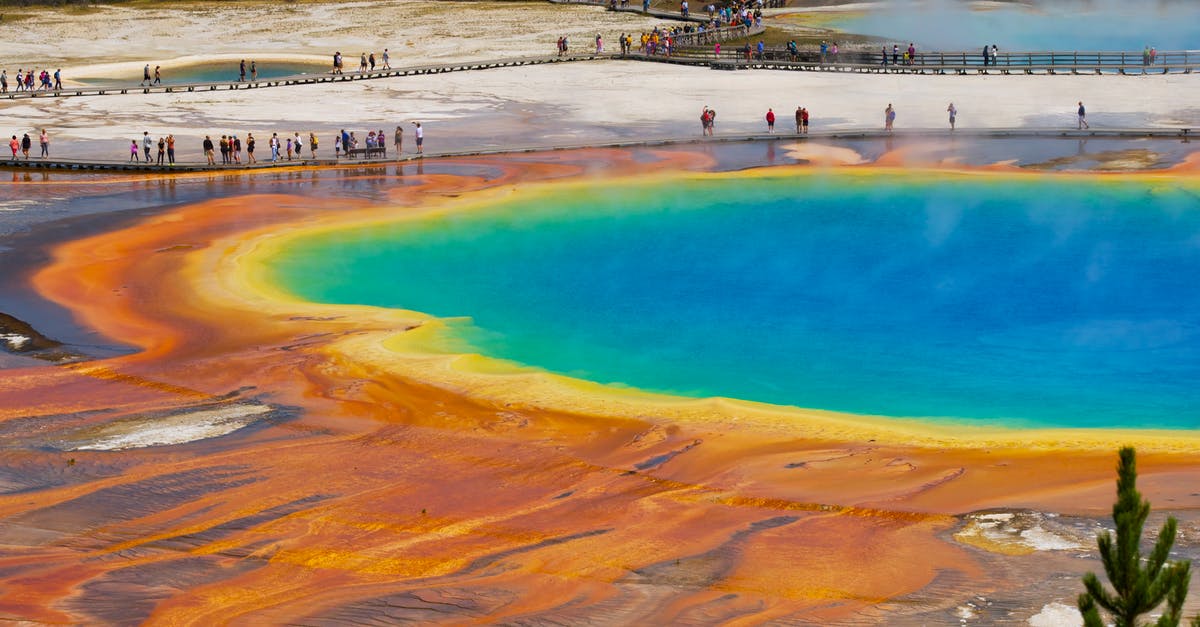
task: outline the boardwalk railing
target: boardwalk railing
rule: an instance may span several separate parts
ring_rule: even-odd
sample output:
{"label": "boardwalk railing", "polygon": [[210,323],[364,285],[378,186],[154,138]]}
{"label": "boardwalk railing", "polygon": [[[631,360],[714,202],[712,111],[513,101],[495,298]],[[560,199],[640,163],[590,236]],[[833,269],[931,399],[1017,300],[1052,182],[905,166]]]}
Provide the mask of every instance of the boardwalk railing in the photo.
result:
{"label": "boardwalk railing", "polygon": [[[819,131],[802,135],[791,133],[766,134],[748,133],[727,133],[706,137],[693,136],[625,139],[616,141],[573,144],[554,144],[505,147],[472,147],[420,154],[410,153],[389,158],[348,159],[322,158],[318,159],[300,158],[289,161],[210,165],[203,161],[182,161],[173,166],[115,160],[54,159],[0,160],[0,171],[21,170],[63,170],[75,172],[114,171],[160,173],[266,171],[279,168],[314,167],[376,167],[391,164],[410,164],[441,157],[493,155],[601,148],[630,148],[705,143],[729,143],[754,141],[785,142],[876,139],[950,137],[952,132],[947,129],[903,129],[892,133],[879,129],[847,128]],[[1155,139],[1190,142],[1192,128],[1118,128],[1085,130],[1042,128],[1003,128],[959,129],[952,136],[999,139],[1085,140],[1091,138]],[[19,182],[14,173],[13,182]]]}
{"label": "boardwalk railing", "polygon": [[955,74],[1142,74],[1189,73],[1200,69],[1200,51],[1171,51],[1156,53],[1153,63],[1145,64],[1142,53],[1118,52],[1023,52],[999,53],[985,64],[981,52],[934,52],[918,53],[907,63],[903,57],[856,51],[822,55],[814,51],[803,51],[793,54],[782,48],[767,48],[761,56],[752,48],[748,55],[743,49],[723,50],[718,58],[708,46],[678,47],[670,62],[729,68],[758,68],[818,71],[846,71],[880,73]]}
{"label": "boardwalk railing", "polygon": [[362,72],[303,74],[249,81],[228,80],[179,84],[165,84],[150,86],[133,85],[101,86],[78,86],[56,90],[10,91],[0,95],[0,99],[45,98],[119,94],[193,92],[252,89],[283,86],[367,80],[415,75],[477,70],[555,63],[607,59],[611,57],[590,52],[584,52],[557,56],[551,55],[411,66]]}
{"label": "boardwalk railing", "polygon": [[675,47],[701,47],[710,46],[718,42],[724,42],[743,39],[765,32],[765,26],[754,26],[738,25],[706,30],[702,32],[683,33],[672,37]]}

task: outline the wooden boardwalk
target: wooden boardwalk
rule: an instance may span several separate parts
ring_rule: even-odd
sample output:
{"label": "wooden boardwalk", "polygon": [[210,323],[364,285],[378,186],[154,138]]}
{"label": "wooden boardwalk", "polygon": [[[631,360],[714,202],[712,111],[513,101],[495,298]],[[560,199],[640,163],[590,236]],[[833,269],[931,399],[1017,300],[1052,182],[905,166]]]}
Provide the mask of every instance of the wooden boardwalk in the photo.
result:
{"label": "wooden boardwalk", "polygon": [[588,61],[613,58],[608,55],[583,52],[561,56],[553,55],[411,66],[362,72],[303,74],[251,81],[241,81],[233,80],[147,86],[137,86],[74,87],[67,89],[0,93],[0,100],[7,100],[134,94],[203,92],[256,89],[297,85],[328,84],[399,77],[412,76],[569,62]]}
{"label": "wooden boardwalk", "polygon": [[514,154],[600,148],[639,148],[708,143],[731,143],[761,141],[790,142],[816,140],[843,140],[951,137],[985,139],[1155,139],[1189,141],[1194,136],[1190,128],[1120,128],[1077,130],[1045,128],[939,129],[906,129],[890,132],[876,128],[815,131],[804,135],[789,133],[763,134],[731,133],[708,137],[667,137],[594,143],[493,148],[469,148],[450,151],[428,152],[421,156],[409,152],[399,158],[347,159],[300,159],[260,162],[255,164],[211,165],[201,161],[178,162],[173,166],[113,160],[39,159],[0,161],[0,171],[59,171],[75,173],[106,172],[150,173],[259,172],[290,168],[333,167],[375,167],[399,163],[413,163],[428,159]]}
{"label": "wooden boardwalk", "polygon": [[894,63],[890,53],[885,62],[880,53],[847,52],[823,57],[817,52],[804,51],[793,56],[783,49],[768,49],[760,56],[752,50],[748,58],[744,51],[724,49],[718,58],[711,50],[691,48],[681,50],[669,57],[636,52],[622,57],[627,59],[711,67],[715,69],[764,69],[821,72],[846,72],[872,74],[970,75],[1074,75],[1089,74],[1110,75],[1189,74],[1200,69],[1200,51],[1173,51],[1158,53],[1153,64],[1144,64],[1141,53],[1115,52],[1027,52],[1001,53],[985,65],[981,53],[951,52],[918,53],[910,63]]}
{"label": "wooden boardwalk", "polygon": [[[726,49],[717,57],[703,46],[679,46],[673,55],[651,55],[635,51],[627,55],[589,52],[421,65],[363,72],[303,74],[251,81],[232,80],[148,86],[83,86],[57,90],[11,91],[0,95],[0,100],[10,100],[115,95],[229,91],[315,84],[326,84],[545,64],[620,59],[710,67],[716,69],[758,69],[879,74],[983,74],[987,75],[1036,74],[1113,74],[1124,75],[1190,73],[1200,69],[1200,51],[1159,52],[1155,65],[1143,65],[1140,53],[1089,53],[1028,52],[999,54],[993,64],[983,65],[981,55],[958,52],[919,53],[911,64],[881,63],[879,54],[843,53],[834,58],[821,59],[817,53],[805,52],[794,56],[781,49],[768,49],[760,58],[753,52],[748,60],[744,52]],[[707,41],[726,37],[720,32],[683,34],[684,41]],[[752,37],[761,30],[739,27],[743,36]]]}

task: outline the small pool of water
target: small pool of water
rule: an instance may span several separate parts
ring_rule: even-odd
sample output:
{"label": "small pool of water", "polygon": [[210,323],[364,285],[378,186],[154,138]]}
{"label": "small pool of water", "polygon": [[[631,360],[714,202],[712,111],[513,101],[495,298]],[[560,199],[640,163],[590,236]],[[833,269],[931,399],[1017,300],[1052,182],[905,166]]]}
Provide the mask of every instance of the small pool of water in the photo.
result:
{"label": "small pool of water", "polygon": [[884,6],[834,21],[836,27],[847,32],[881,37],[900,42],[917,42],[922,50],[952,50],[973,51],[994,43],[1002,51],[1142,51],[1145,45],[1161,50],[1200,50],[1200,3],[1189,0],[1160,0],[1152,2],[1132,2],[1124,0],[1042,0],[1030,5],[1022,3],[972,3],[959,0],[892,0]]}
{"label": "small pool of water", "polygon": [[[229,62],[194,65],[176,68],[164,67],[160,70],[162,84],[172,85],[207,82],[237,81],[239,76],[239,63]],[[259,80],[302,74],[320,74],[328,72],[329,67],[323,64],[286,62],[259,62],[257,66]],[[142,81],[142,72],[139,70],[127,79],[109,78],[82,78],[78,81],[89,85],[102,86],[135,85]],[[250,61],[247,60],[246,80],[250,80]]]}

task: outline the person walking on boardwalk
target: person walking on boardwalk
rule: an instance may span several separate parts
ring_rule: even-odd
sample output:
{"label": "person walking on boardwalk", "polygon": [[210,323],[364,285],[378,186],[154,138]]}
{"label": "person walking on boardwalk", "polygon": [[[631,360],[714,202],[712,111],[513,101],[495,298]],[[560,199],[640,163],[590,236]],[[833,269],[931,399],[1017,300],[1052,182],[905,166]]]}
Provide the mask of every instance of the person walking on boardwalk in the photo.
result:
{"label": "person walking on boardwalk", "polygon": [[246,78],[246,64],[244,59],[242,59],[239,64],[239,82],[244,82]]}
{"label": "person walking on boardwalk", "polygon": [[257,70],[256,61],[252,60],[250,68],[251,76],[251,81],[257,82]]}
{"label": "person walking on boardwalk", "polygon": [[390,59],[389,50],[385,48],[382,54],[382,69],[386,70],[391,69],[390,63]]}
{"label": "person walking on boardwalk", "polygon": [[801,107],[801,115],[802,133],[806,135],[809,131],[809,112],[806,107]]}
{"label": "person walking on boardwalk", "polygon": [[257,161],[254,155],[256,141],[252,134],[248,132],[246,145],[248,164],[255,164]]}
{"label": "person walking on boardwalk", "polygon": [[61,74],[61,68],[57,68],[53,75],[54,81],[54,85],[53,89],[57,91],[62,89]]}
{"label": "person walking on boardwalk", "polygon": [[173,166],[175,162],[175,139],[173,134],[169,134],[166,139],[166,143],[168,166]]}
{"label": "person walking on boardwalk", "polygon": [[271,152],[271,162],[275,164],[278,160],[280,155],[280,142],[277,133],[273,133],[269,141],[269,145]]}
{"label": "person walking on boardwalk", "polygon": [[801,134],[802,130],[802,124],[803,116],[802,107],[798,106],[795,112],[795,134]]}
{"label": "person walking on boardwalk", "polygon": [[952,102],[948,105],[947,111],[949,115],[949,121],[950,127],[952,131],[955,129],[957,109]]}
{"label": "person walking on boardwalk", "polygon": [[418,155],[423,155],[423,138],[424,134],[422,126],[420,122],[412,122],[415,126],[415,131],[414,131],[416,146],[416,151]]}
{"label": "person walking on boardwalk", "polygon": [[207,161],[208,165],[215,165],[214,152],[214,145],[210,136],[206,135],[202,143],[202,148]]}
{"label": "person walking on boardwalk", "polygon": [[596,54],[601,54],[603,51],[603,40],[602,35],[598,33],[595,38]]}
{"label": "person walking on boardwalk", "polygon": [[45,158],[49,156],[49,138],[46,129],[41,129],[39,140],[41,151],[40,157]]}
{"label": "person walking on boardwalk", "polygon": [[25,133],[21,141],[21,146],[24,158],[27,160],[29,159],[29,153],[32,146],[32,141],[28,133]]}
{"label": "person walking on boardwalk", "polygon": [[243,146],[240,138],[235,135],[231,135],[231,146],[233,161],[236,165],[241,163],[241,154]]}
{"label": "person walking on boardwalk", "polygon": [[982,51],[982,63],[985,68],[989,65],[990,50],[988,46],[984,44]]}
{"label": "person walking on boardwalk", "polygon": [[160,73],[161,66],[156,65],[154,71],[154,79],[152,85],[161,85],[161,71]]}
{"label": "person walking on boardwalk", "polygon": [[136,139],[131,140],[130,151],[130,161],[135,162],[139,161],[139,152],[138,143]]}
{"label": "person walking on boardwalk", "polygon": [[18,153],[20,147],[20,143],[15,134],[10,139],[9,145],[12,155],[12,160],[16,162]]}
{"label": "person walking on boardwalk", "polygon": [[144,66],[143,79],[139,85],[150,85],[152,80],[150,72],[150,66],[148,63]]}
{"label": "person walking on boardwalk", "polygon": [[142,143],[143,143],[145,161],[150,163],[151,157],[151,150],[153,146],[153,140],[149,134],[148,131],[144,131]]}
{"label": "person walking on boardwalk", "polygon": [[314,132],[310,132],[309,140],[309,144],[310,148],[311,158],[315,160],[317,157],[318,139]]}
{"label": "person walking on boardwalk", "polygon": [[1077,115],[1078,119],[1078,129],[1081,130],[1090,128],[1086,119],[1086,109],[1081,100],[1078,103]]}
{"label": "person walking on boardwalk", "polygon": [[8,93],[8,79],[7,70],[2,70],[0,73],[0,93]]}
{"label": "person walking on boardwalk", "polygon": [[365,73],[367,70],[367,61],[365,53],[360,53],[360,70],[359,68],[360,73]]}
{"label": "person walking on boardwalk", "polygon": [[368,60],[370,68],[370,71],[374,71],[376,63],[375,54],[373,52],[369,54]]}
{"label": "person walking on boardwalk", "polygon": [[766,114],[765,119],[767,123],[768,133],[773,134],[775,129],[775,125],[776,117],[771,107]]}
{"label": "person walking on boardwalk", "polygon": [[403,136],[403,130],[402,126],[398,125],[395,130],[394,137],[394,145],[397,159],[399,160],[402,152]]}
{"label": "person walking on boardwalk", "polygon": [[157,158],[156,165],[163,165],[165,156],[166,143],[164,138],[160,137],[157,143]]}
{"label": "person walking on boardwalk", "polygon": [[333,56],[333,67],[331,73],[334,74],[342,74],[342,59],[340,51],[336,51]]}
{"label": "person walking on boardwalk", "polygon": [[889,132],[893,131],[893,126],[895,118],[895,110],[890,102],[885,110],[885,130]]}

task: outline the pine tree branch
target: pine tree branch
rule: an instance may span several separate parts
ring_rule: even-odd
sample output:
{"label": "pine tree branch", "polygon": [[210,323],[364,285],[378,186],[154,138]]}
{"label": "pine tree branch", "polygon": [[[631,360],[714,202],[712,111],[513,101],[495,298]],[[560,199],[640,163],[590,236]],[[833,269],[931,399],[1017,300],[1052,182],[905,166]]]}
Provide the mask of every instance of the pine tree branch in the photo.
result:
{"label": "pine tree branch", "polygon": [[[1077,603],[1084,622],[1084,627],[1105,627],[1093,598],[1087,593],[1079,595]],[[1200,621],[1200,616],[1198,616],[1196,621]],[[1200,627],[1200,625],[1195,625],[1192,627]]]}
{"label": "pine tree branch", "polygon": [[1177,528],[1177,520],[1173,517],[1168,517],[1161,530],[1152,552],[1148,559],[1148,575],[1151,580],[1157,579],[1163,566],[1167,564],[1170,550],[1175,540]]}
{"label": "pine tree branch", "polygon": [[1190,579],[1190,562],[1172,562],[1163,573],[1163,579],[1168,582],[1170,586],[1168,602],[1168,606],[1166,610],[1156,623],[1156,627],[1177,627],[1182,620],[1183,606],[1187,596]]}
{"label": "pine tree branch", "polygon": [[1120,614],[1124,609],[1118,595],[1110,595],[1103,587],[1103,585],[1095,574],[1089,572],[1084,576],[1083,581],[1086,590],[1086,594],[1091,602],[1097,604],[1111,614]]}

